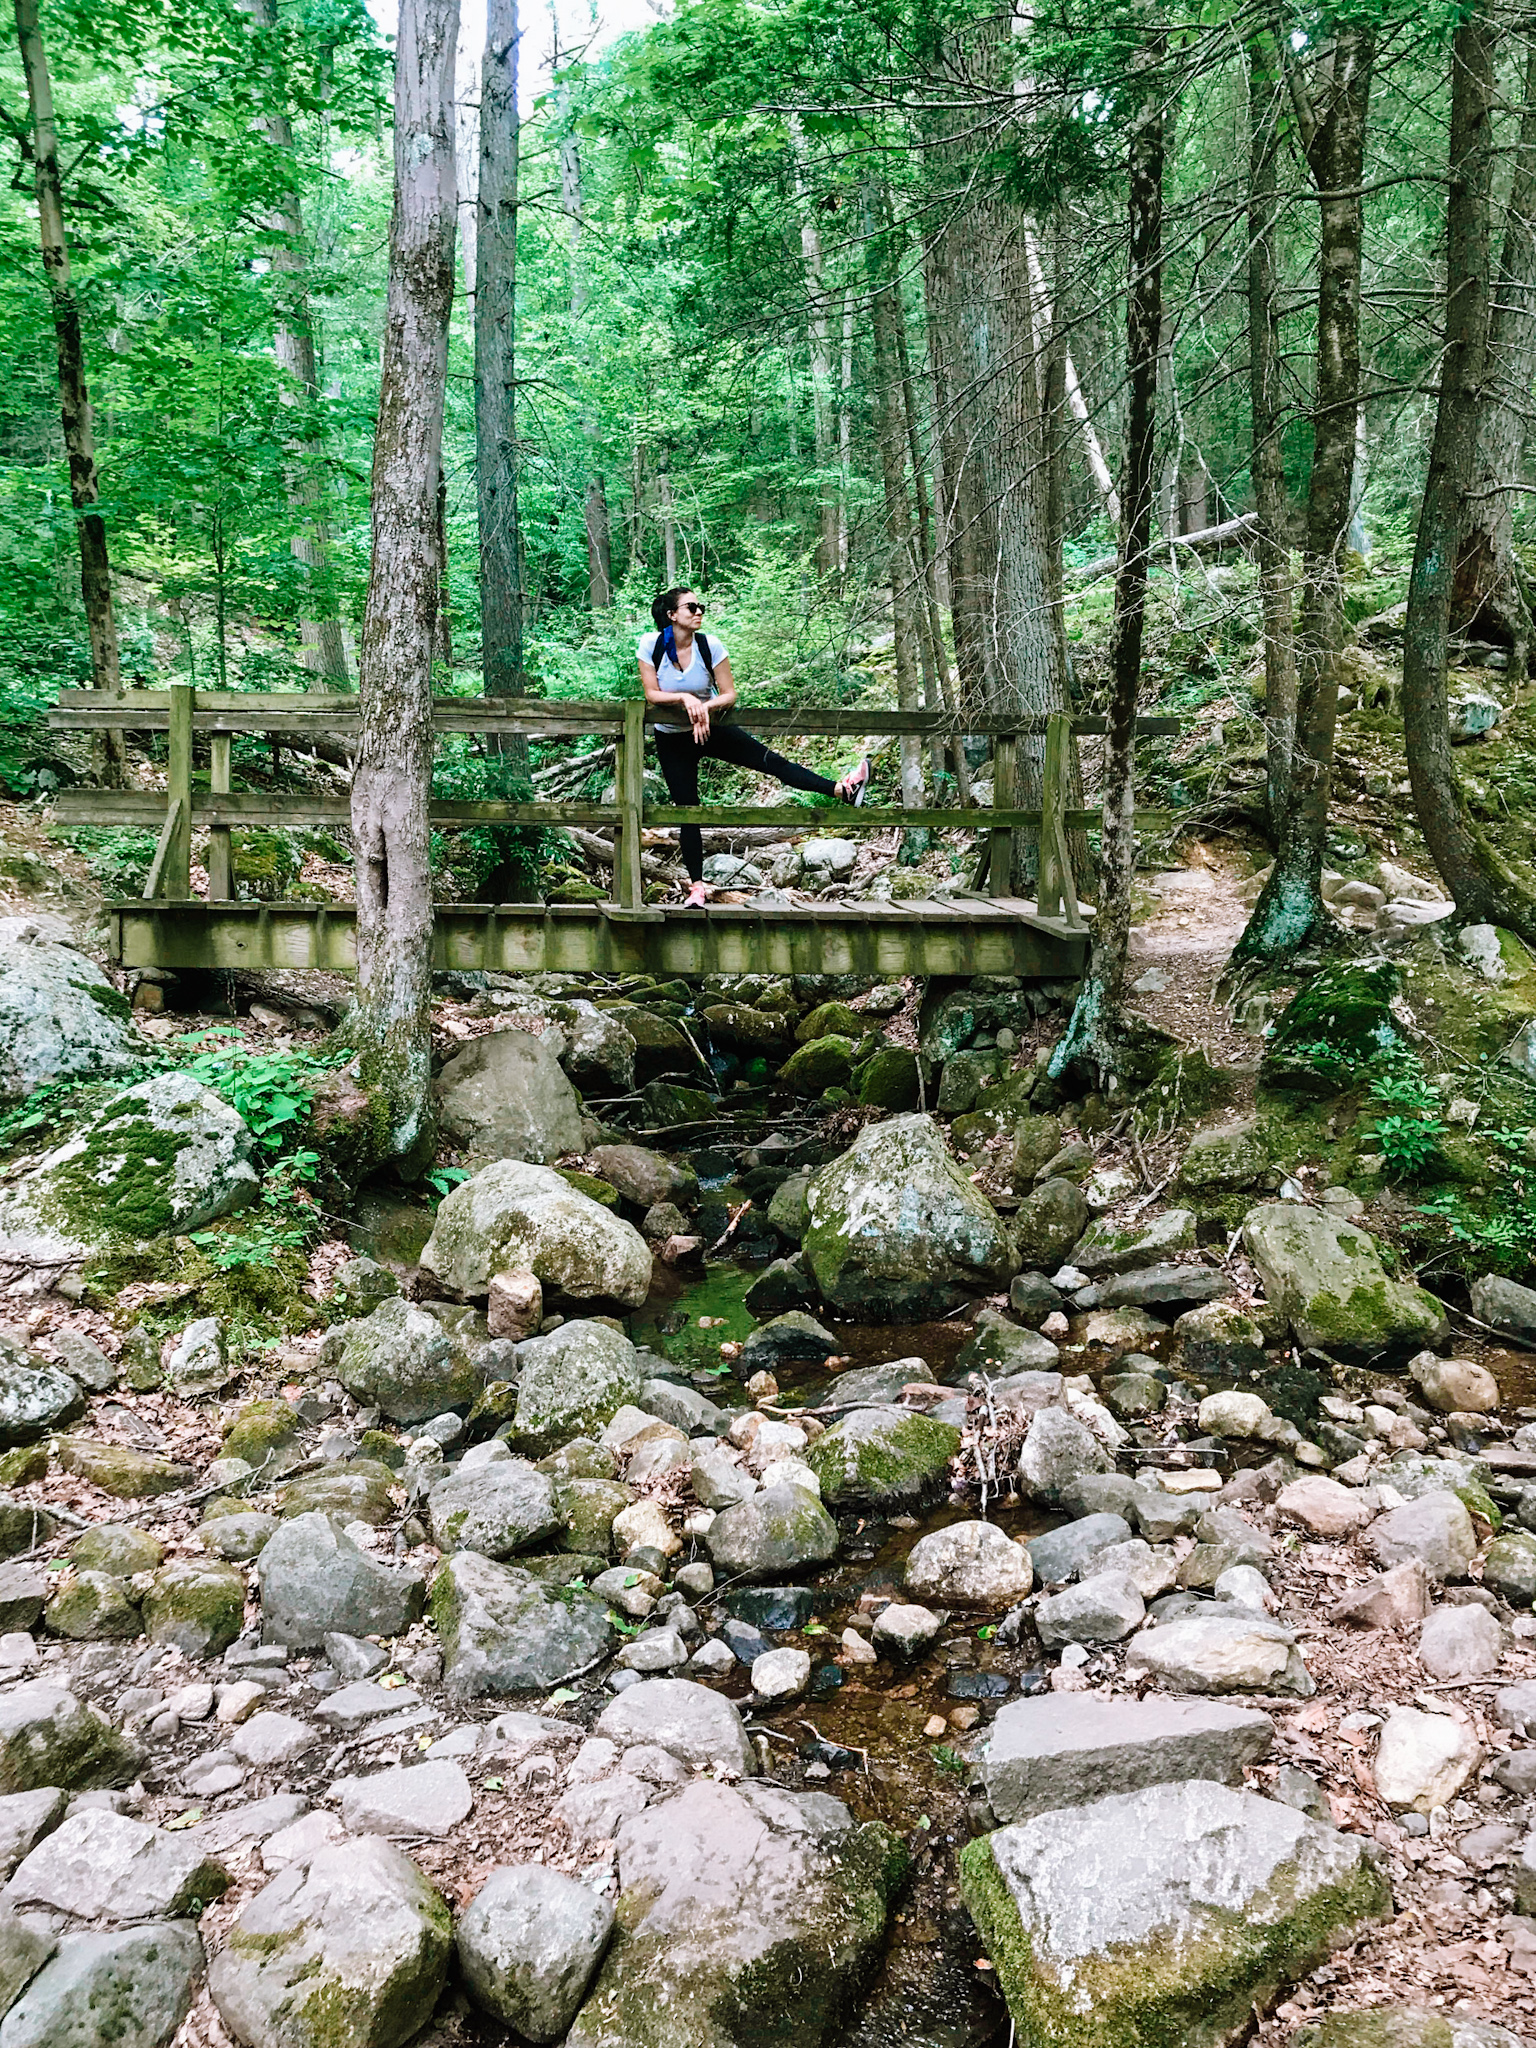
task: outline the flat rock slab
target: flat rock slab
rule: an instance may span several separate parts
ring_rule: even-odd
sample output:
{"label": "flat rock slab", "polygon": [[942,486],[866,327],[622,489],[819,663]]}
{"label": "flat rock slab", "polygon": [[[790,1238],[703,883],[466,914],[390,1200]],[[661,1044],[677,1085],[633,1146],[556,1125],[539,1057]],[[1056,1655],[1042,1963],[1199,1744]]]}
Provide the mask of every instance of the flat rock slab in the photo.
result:
{"label": "flat rock slab", "polygon": [[961,1891],[995,1965],[1021,2037],[1043,2048],[1127,2048],[1127,2043],[1177,2041],[1184,2048],[1224,2048],[1250,2031],[1255,2012],[1362,1927],[1391,1913],[1390,1888],[1367,1844],[1272,1801],[1202,1780],[1156,1787],[1037,1817],[971,1842],[961,1855]]}
{"label": "flat rock slab", "polygon": [[342,1822],[350,1833],[399,1837],[444,1836],[465,1819],[473,1807],[473,1793],[463,1769],[451,1760],[441,1759],[410,1766],[385,1770],[365,1778],[344,1780],[341,1786]]}
{"label": "flat rock slab", "polygon": [[1126,1656],[1126,1676],[1132,1679],[1151,1677],[1172,1693],[1219,1694],[1247,1691],[1282,1693],[1306,1699],[1316,1690],[1292,1633],[1280,1624],[1255,1617],[1214,1613],[1185,1617],[1139,1633]]}
{"label": "flat rock slab", "polygon": [[998,1711],[983,1758],[983,1776],[991,1808],[1004,1823],[1158,1785],[1195,1779],[1239,1784],[1244,1767],[1268,1755],[1275,1731],[1268,1715],[1252,1709],[1183,1700],[1110,1698],[1091,1694],[1046,1694],[1009,1703]]}
{"label": "flat rock slab", "polygon": [[5,1891],[5,1901],[14,1908],[47,1907],[82,1919],[128,1921],[179,1918],[191,1912],[194,1898],[206,1904],[228,1889],[229,1874],[190,1834],[169,1832],[103,1809],[87,1809],[66,1820],[23,1860]]}

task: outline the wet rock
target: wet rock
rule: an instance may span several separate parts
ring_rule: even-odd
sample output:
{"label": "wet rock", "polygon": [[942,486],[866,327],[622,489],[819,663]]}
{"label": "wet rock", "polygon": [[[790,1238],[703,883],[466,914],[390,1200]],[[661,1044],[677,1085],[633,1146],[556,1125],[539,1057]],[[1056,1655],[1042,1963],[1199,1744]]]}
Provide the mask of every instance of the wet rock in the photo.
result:
{"label": "wet rock", "polygon": [[1179,1342],[1182,1367],[1197,1377],[1209,1374],[1238,1377],[1262,1370],[1265,1364],[1263,1334],[1259,1324],[1227,1301],[1213,1301],[1185,1312],[1175,1319],[1174,1332]]}
{"label": "wet rock", "polygon": [[702,1781],[625,1822],[618,1831],[619,1917],[625,1939],[613,1945],[568,2037],[568,2048],[626,2048],[633,2043],[658,2041],[657,2014],[665,2013],[665,2039],[677,2042],[746,2040],[749,2031],[824,2048],[878,1952],[889,1907],[906,1862],[898,1840],[878,1823],[854,1824],[841,1803],[822,1794],[796,1795],[770,1787],[729,1787]]}
{"label": "wet rock", "polygon": [[0,918],[0,1100],[22,1101],[38,1088],[73,1079],[103,1079],[124,1072],[143,1056],[141,1041],[130,1023],[127,1002],[96,963],[64,941],[67,930],[60,921],[17,915]]}
{"label": "wet rock", "polygon": [[867,1320],[907,1320],[947,1311],[978,1294],[1005,1287],[1019,1261],[996,1212],[952,1160],[942,1134],[930,1116],[905,1115],[867,1126],[847,1152],[814,1175],[807,1189],[808,1224],[803,1247],[807,1264],[825,1299],[838,1310]]}
{"label": "wet rock", "polygon": [[1064,1489],[1087,1473],[1112,1473],[1115,1460],[1089,1428],[1063,1408],[1047,1407],[1035,1415],[1020,1454],[1018,1472],[1021,1490],[1030,1498],[1050,1505],[1060,1502]]}
{"label": "wet rock", "polygon": [[512,1460],[446,1476],[428,1495],[428,1518],[434,1543],[444,1552],[462,1548],[500,1559],[532,1547],[561,1528],[551,1478],[524,1461]]}
{"label": "wet rock", "polygon": [[0,1793],[26,1792],[45,1787],[76,1789],[125,1785],[136,1775],[143,1757],[138,1744],[114,1731],[105,1718],[64,1688],[44,1681],[29,1681],[0,1696]]}
{"label": "wet rock", "polygon": [[968,1605],[1005,1608],[1024,1598],[1033,1586],[1033,1568],[1028,1551],[990,1522],[957,1522],[923,1536],[908,1555],[903,1578],[907,1591],[941,1605]]}
{"label": "wet rock", "polygon": [[364,1778],[348,1778],[339,1783],[343,1826],[354,1836],[375,1835],[400,1838],[444,1837],[466,1819],[474,1803],[469,1781],[459,1764],[443,1759],[378,1771]]}
{"label": "wet rock", "polygon": [[1297,1204],[1275,1202],[1250,1211],[1243,1224],[1243,1242],[1261,1275],[1268,1301],[1287,1318],[1300,1345],[1322,1349],[1346,1364],[1365,1364],[1418,1351],[1435,1340],[1445,1328],[1444,1310],[1431,1294],[1411,1284],[1389,1279],[1370,1235],[1330,1213]]}
{"label": "wet rock", "polygon": [[1092,1514],[1032,1539],[1026,1544],[1037,1581],[1043,1585],[1064,1585],[1089,1567],[1102,1551],[1130,1540],[1132,1532],[1129,1523],[1115,1513]]}
{"label": "wet rock", "polygon": [[840,1340],[808,1314],[792,1309],[753,1329],[746,1341],[736,1366],[737,1376],[744,1380],[759,1371],[776,1372],[781,1365],[793,1362],[820,1362],[839,1353]]}
{"label": "wet rock", "polygon": [[447,1137],[475,1157],[546,1164],[567,1153],[582,1152],[585,1141],[581,1102],[561,1067],[552,1044],[528,1031],[502,1029],[468,1042],[449,1059],[433,1089],[439,1124]]}
{"label": "wet rock", "polygon": [[1503,1632],[1494,1616],[1479,1605],[1440,1607],[1425,1620],[1419,1639],[1419,1660],[1433,1680],[1451,1682],[1483,1678],[1495,1671],[1503,1649]]}
{"label": "wet rock", "polygon": [[374,1836],[320,1850],[306,1866],[289,1866],[243,1906],[209,1972],[209,1986],[223,2023],[248,2048],[397,2048],[427,2023],[443,1986],[452,1949],[452,1921],[445,1902],[412,1861],[389,1842]]}
{"label": "wet rock", "polygon": [[1123,1226],[1104,1220],[1096,1221],[1075,1246],[1072,1263],[1091,1277],[1118,1275],[1165,1261],[1171,1254],[1194,1248],[1196,1220],[1192,1210],[1170,1208],[1139,1225]]}
{"label": "wet rock", "polygon": [[1529,1607],[1536,1603],[1536,1536],[1520,1529],[1506,1531],[1495,1538],[1484,1555],[1482,1584],[1516,1607]]}
{"label": "wet rock", "polygon": [[651,1281],[651,1254],[638,1230],[573,1188],[559,1173],[542,1166],[502,1159],[455,1187],[439,1208],[432,1237],[422,1252],[422,1264],[459,1295],[485,1295],[492,1274],[511,1268],[532,1272],[544,1287],[580,1299],[609,1297],[633,1308],[643,1302]]}
{"label": "wet rock", "polygon": [[797,1485],[778,1484],[718,1513],[704,1540],[716,1570],[749,1579],[775,1578],[813,1564],[829,1563],[837,1551],[837,1528],[818,1497]]}
{"label": "wet rock", "polygon": [[892,1602],[876,1616],[872,1636],[876,1647],[900,1658],[912,1658],[922,1653],[938,1637],[943,1625],[940,1616],[920,1605]]}
{"label": "wet rock", "polygon": [[1447,1714],[1433,1714],[1400,1705],[1392,1710],[1381,1730],[1373,1769],[1377,1792],[1386,1804],[1399,1810],[1410,1809],[1426,1814],[1449,1803],[1481,1764],[1483,1752],[1468,1724]]}
{"label": "wet rock", "polygon": [[265,1640],[299,1649],[320,1648],[327,1633],[336,1630],[356,1636],[402,1634],[421,1614],[425,1590],[420,1572],[395,1570],[372,1559],[332,1524],[328,1516],[317,1512],[301,1515],[285,1523],[263,1549],[257,1563]]}
{"label": "wet rock", "polygon": [[1131,1581],[1124,1573],[1099,1572],[1037,1604],[1034,1620],[1042,1642],[1049,1648],[1068,1643],[1095,1643],[1119,1641],[1141,1625],[1145,1612],[1144,1602]]}
{"label": "wet rock", "polygon": [[1001,1707],[983,1752],[983,1776],[992,1810],[1003,1824],[1156,1785],[1199,1779],[1241,1785],[1244,1769],[1269,1755],[1275,1730],[1268,1716],[1255,1710],[1210,1703],[1149,1697],[1143,1700],[1087,1695],[1044,1694]]}
{"label": "wet rock", "polygon": [[444,1561],[431,1585],[431,1609],[444,1657],[444,1680],[450,1690],[468,1696],[547,1691],[593,1665],[609,1647],[614,1636],[604,1603],[579,1590],[546,1586],[524,1572],[468,1552],[457,1552]]}
{"label": "wet rock", "polygon": [[1282,1983],[1321,1962],[1334,1947],[1392,1911],[1389,1888],[1365,1840],[1321,1825],[1274,1801],[1204,1781],[1157,1786],[1034,1818],[970,1843],[961,1853],[961,1892],[997,1969],[1012,2012],[1025,2038],[1099,2048],[1132,2041],[1198,2039],[1215,2045],[1239,2040]]}
{"label": "wet rock", "polygon": [[459,1919],[456,1940],[460,1967],[473,2001],[520,2037],[538,2044],[558,2042],[574,2019],[608,1943],[614,1924],[613,1906],[573,1878],[540,1865],[528,1864],[494,1870]]}
{"label": "wet rock", "polygon": [[1372,1556],[1383,1568],[1418,1559],[1437,1583],[1464,1578],[1478,1551],[1471,1517],[1458,1497],[1451,1492],[1433,1491],[1379,1516],[1369,1527],[1363,1540]]}
{"label": "wet rock", "polygon": [[166,1925],[149,1925],[67,1937],[5,2017],[5,2048],[97,2048],[109,2041],[113,2048],[165,2048],[187,2014],[203,1971],[203,1947],[191,1922],[182,1920]]}
{"label": "wet rock", "polygon": [[947,1478],[950,1461],[960,1451],[961,1431],[933,1418],[894,1406],[857,1409],[828,1428],[805,1455],[819,1483],[823,1500],[831,1506],[851,1505],[888,1506],[898,1503],[914,1503],[941,1490]]}
{"label": "wet rock", "polygon": [[1057,1345],[1032,1328],[1021,1328],[993,1310],[985,1310],[977,1317],[975,1335],[955,1356],[954,1378],[958,1379],[972,1370],[996,1378],[1029,1371],[1050,1370],[1060,1362]]}
{"label": "wet rock", "polygon": [[595,1436],[626,1403],[636,1402],[643,1381],[636,1350],[622,1333],[594,1320],[576,1319],[519,1346],[520,1374],[512,1438],[519,1449],[543,1457],[578,1436]]}
{"label": "wet rock", "polygon": [[1246,1691],[1282,1693],[1306,1699],[1316,1690],[1292,1633],[1277,1623],[1246,1615],[1213,1613],[1174,1620],[1139,1635],[1127,1654],[1126,1675],[1130,1678],[1150,1678],[1171,1692],[1216,1695]]}
{"label": "wet rock", "polygon": [[97,1807],[72,1814],[22,1861],[7,1887],[6,1902],[15,1909],[46,1907],[82,1919],[127,1922],[181,1917],[222,1895],[230,1881],[228,1872],[185,1832],[173,1833]]}

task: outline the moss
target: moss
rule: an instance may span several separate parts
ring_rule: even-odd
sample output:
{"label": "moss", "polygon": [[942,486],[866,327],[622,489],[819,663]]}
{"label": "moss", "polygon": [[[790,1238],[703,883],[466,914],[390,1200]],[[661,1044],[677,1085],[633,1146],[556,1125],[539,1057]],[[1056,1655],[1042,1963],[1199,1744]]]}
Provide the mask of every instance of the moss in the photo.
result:
{"label": "moss", "polygon": [[600,1177],[570,1168],[555,1169],[567,1183],[579,1192],[609,1210],[617,1211],[620,1199],[618,1190]]}
{"label": "moss", "polygon": [[207,1562],[178,1562],[163,1567],[154,1578],[143,1607],[145,1630],[151,1641],[170,1643],[191,1658],[220,1655],[240,1632],[244,1616],[245,1586],[243,1576],[230,1565]]}
{"label": "moss", "polygon": [[896,1111],[910,1110],[918,1106],[921,1092],[918,1054],[907,1048],[888,1046],[877,1051],[858,1068],[853,1076],[855,1096],[859,1104]]}
{"label": "moss", "polygon": [[396,1439],[382,1430],[372,1429],[364,1432],[358,1442],[357,1453],[359,1457],[371,1460],[396,1473],[403,1468],[406,1454],[404,1446]]}
{"label": "moss", "polygon": [[801,1045],[779,1069],[778,1080],[799,1095],[816,1096],[833,1086],[845,1086],[850,1079],[855,1043],[849,1036],[830,1032]]}
{"label": "moss", "polygon": [[49,1174],[49,1193],[66,1223],[99,1238],[103,1233],[140,1243],[165,1233],[174,1221],[170,1197],[177,1155],[192,1141],[155,1127],[148,1119],[130,1112],[139,1106],[124,1102],[121,1114],[110,1113],[86,1133],[82,1150]]}
{"label": "moss", "polygon": [[950,1425],[920,1414],[885,1415],[865,1409],[834,1425],[808,1451],[806,1461],[817,1475],[825,1500],[836,1505],[864,1501],[875,1503],[918,1499],[942,1486],[950,1461],[960,1448],[961,1433]]}
{"label": "moss", "polygon": [[76,1570],[111,1573],[127,1579],[139,1572],[156,1570],[164,1557],[164,1545],[146,1531],[127,1524],[102,1523],[88,1529],[70,1549],[70,1559]]}
{"label": "moss", "polygon": [[68,1436],[60,1440],[60,1466],[115,1497],[125,1499],[149,1498],[191,1486],[196,1476],[192,1468],[157,1455],[81,1437]]}
{"label": "moss", "polygon": [[106,1015],[125,1024],[131,1020],[132,1010],[130,1001],[111,985],[71,981],[70,986],[86,996]]}
{"label": "moss", "polygon": [[221,1456],[242,1458],[256,1471],[266,1467],[269,1473],[282,1465],[282,1454],[292,1446],[298,1433],[297,1416],[284,1400],[259,1400],[247,1404],[236,1415],[225,1435]]}
{"label": "moss", "polygon": [[46,1478],[48,1467],[48,1452],[42,1444],[35,1444],[14,1449],[0,1457],[0,1487],[22,1486]]}
{"label": "moss", "polygon": [[1351,964],[1326,966],[1298,993],[1277,1021],[1263,1057],[1260,1077],[1267,1086],[1323,1097],[1338,1094],[1353,1083],[1370,1063],[1400,1045],[1403,1039],[1390,1010],[1400,986],[1399,972],[1390,962],[1365,967]]}
{"label": "moss", "polygon": [[612,1549],[612,1522],[617,1515],[636,1498],[631,1489],[612,1480],[600,1478],[570,1478],[556,1484],[554,1494],[556,1510],[564,1527],[561,1545],[563,1550],[606,1557]]}

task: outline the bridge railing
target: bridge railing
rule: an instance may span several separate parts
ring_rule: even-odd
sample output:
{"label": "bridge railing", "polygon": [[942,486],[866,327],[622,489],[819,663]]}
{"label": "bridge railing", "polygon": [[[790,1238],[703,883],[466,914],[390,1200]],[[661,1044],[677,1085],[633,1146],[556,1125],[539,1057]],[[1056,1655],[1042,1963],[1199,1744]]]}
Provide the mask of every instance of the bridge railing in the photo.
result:
{"label": "bridge railing", "polygon": [[[561,701],[443,697],[433,700],[434,732],[550,738],[593,734],[611,738],[614,748],[614,802],[431,800],[431,824],[447,829],[484,825],[608,827],[615,835],[611,914],[653,917],[643,906],[641,847],[645,827],[825,829],[840,836],[899,827],[964,828],[986,835],[985,893],[1010,898],[1014,832],[1035,833],[1039,844],[1036,914],[1081,933],[1086,922],[1074,889],[1067,837],[1100,821],[1100,811],[1071,805],[1071,736],[1104,732],[1104,720],[1058,714],[963,721],[966,732],[993,740],[992,804],[968,810],[864,805],[823,812],[800,804],[759,806],[650,804],[644,796],[645,727],[655,715],[642,700]],[[356,737],[360,704],[356,694],[213,692],[173,683],[169,689],[108,696],[92,690],[63,691],[49,723],[62,729],[164,731],[169,735],[165,792],[76,787],[59,791],[55,811],[63,824],[159,827],[144,899],[190,900],[193,827],[208,829],[208,901],[229,901],[234,895],[230,834],[243,827],[346,826],[349,800],[342,792],[239,792],[232,789],[232,741],[239,734],[258,734],[295,747]],[[858,707],[828,711],[755,707],[741,719],[762,735],[846,736],[952,735],[955,721],[943,714]],[[1020,740],[1044,739],[1042,794],[1038,809],[1015,803]],[[193,784],[194,741],[201,735],[209,741],[208,789]],[[1180,729],[1177,718],[1138,719],[1138,735],[1169,735]]]}

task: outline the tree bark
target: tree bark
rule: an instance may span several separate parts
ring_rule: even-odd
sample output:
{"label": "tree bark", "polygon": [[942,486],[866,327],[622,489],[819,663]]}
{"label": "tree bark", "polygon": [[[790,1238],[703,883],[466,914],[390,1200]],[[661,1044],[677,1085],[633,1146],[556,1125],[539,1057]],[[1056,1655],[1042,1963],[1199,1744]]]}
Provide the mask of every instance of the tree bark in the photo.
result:
{"label": "tree bark", "polygon": [[[609,609],[613,595],[610,528],[605,482],[601,467],[600,429],[595,410],[588,404],[583,414],[583,435],[588,450],[589,472],[584,501],[584,525],[589,577],[589,605],[594,612]],[[569,232],[570,307],[573,324],[582,321],[588,299],[580,251],[584,221],[582,174],[578,141],[570,120],[568,91],[562,87],[559,94],[559,114],[563,129],[559,150],[563,207]]]}
{"label": "tree bark", "polygon": [[1248,46],[1249,195],[1248,318],[1251,449],[1250,472],[1258,521],[1256,539],[1263,624],[1266,686],[1267,800],[1272,841],[1277,844],[1287,804],[1295,732],[1297,683],[1289,557],[1289,522],[1283,458],[1276,244],[1279,207],[1278,157],[1283,86],[1278,57],[1279,20],[1250,38]]}
{"label": "tree bark", "polygon": [[[80,555],[82,599],[88,635],[94,688],[117,693],[122,685],[105,522],[99,510],[100,487],[78,302],[73,287],[65,224],[50,72],[40,26],[38,0],[15,0],[16,24],[32,119],[35,193],[38,205],[42,261],[51,300],[56,342],[61,420]],[[119,730],[105,733],[98,763],[104,779],[114,784],[121,780],[125,741]]]}
{"label": "tree bark", "polygon": [[1153,34],[1140,54],[1141,100],[1130,131],[1128,168],[1129,278],[1127,301],[1127,408],[1123,530],[1109,656],[1110,686],[1103,771],[1100,883],[1089,965],[1065,1035],[1052,1051],[1048,1073],[1058,1079],[1072,1071],[1088,1074],[1105,1087],[1125,1055],[1123,995],[1134,882],[1134,737],[1140,685],[1149,553],[1153,537],[1157,387],[1162,315],[1162,238],[1165,120],[1158,76],[1165,39]]}
{"label": "tree bark", "polygon": [[[907,494],[904,413],[897,335],[901,312],[893,281],[890,238],[878,231],[876,202],[866,193],[864,205],[864,237],[871,302],[874,351],[872,396],[875,432],[880,457],[885,509],[886,538],[889,554],[898,703],[900,709],[920,709],[917,656],[919,644],[916,604],[922,594],[913,544],[910,501]],[[900,739],[901,796],[904,809],[923,807],[921,740],[914,734]]]}
{"label": "tree bark", "polygon": [[[483,685],[487,697],[510,697],[524,694],[522,554],[519,517],[515,403],[516,245],[519,194],[518,25],[517,0],[489,0],[481,79],[474,336],[476,466]],[[521,763],[526,768],[526,741],[520,741]]]}
{"label": "tree bark", "polygon": [[1470,820],[1452,759],[1447,710],[1446,668],[1453,596],[1468,519],[1467,492],[1480,467],[1480,418],[1486,405],[1489,359],[1493,115],[1497,34],[1489,0],[1473,0],[1457,27],[1452,47],[1447,227],[1445,340],[1436,422],[1411,574],[1405,628],[1403,686],[1405,744],[1416,809],[1428,848],[1464,919],[1506,927],[1536,944],[1536,896],[1509,871]]}
{"label": "tree bark", "polygon": [[1486,372],[1472,469],[1463,505],[1463,525],[1450,601],[1451,630],[1507,645],[1511,649],[1510,675],[1517,680],[1527,674],[1532,650],[1532,618],[1513,544],[1513,509],[1526,437],[1526,416],[1536,372],[1536,38],[1527,42],[1520,124],[1500,262],[1490,314]]}
{"label": "tree bark", "polygon": [[1321,877],[1330,797],[1340,660],[1344,638],[1342,556],[1347,537],[1359,394],[1359,316],[1363,213],[1360,189],[1374,50],[1374,26],[1366,20],[1340,27],[1317,61],[1311,84],[1323,93],[1320,107],[1299,72],[1292,72],[1291,87],[1321,217],[1313,442],[1297,646],[1297,719],[1288,794],[1275,863],[1231,959],[1236,966],[1285,958],[1315,939],[1330,943],[1338,933],[1322,902]]}
{"label": "tree bark", "polygon": [[[350,677],[338,605],[330,580],[331,542],[324,481],[324,447],[318,424],[319,382],[301,204],[295,181],[268,214],[266,223],[283,238],[271,258],[274,281],[274,353],[285,378],[281,397],[295,413],[295,429],[288,441],[294,458],[288,481],[288,501],[306,528],[290,540],[290,553],[305,568],[307,603],[301,608],[299,665],[348,688]],[[271,145],[291,163],[295,149],[291,123],[285,112],[265,115],[262,124]],[[263,31],[277,29],[277,0],[240,0],[243,8]]]}
{"label": "tree bark", "polygon": [[394,104],[394,198],[379,411],[372,478],[373,547],[360,657],[360,737],[351,804],[357,899],[357,984],[347,1032],[360,1054],[359,1075],[378,1108],[372,1126],[378,1153],[418,1170],[429,1157],[434,1134],[430,1106],[432,893],[428,822],[432,759],[431,649],[438,602],[437,490],[440,467],[455,234],[454,67],[459,0],[402,0],[398,16]]}
{"label": "tree bark", "polygon": [[824,577],[838,573],[838,509],[834,487],[833,424],[833,373],[830,331],[830,298],[824,280],[822,245],[804,182],[805,140],[799,121],[792,116],[789,126],[795,166],[795,189],[801,213],[801,252],[807,292],[807,323],[812,391],[814,447],[818,478],[818,528],[817,567]]}

